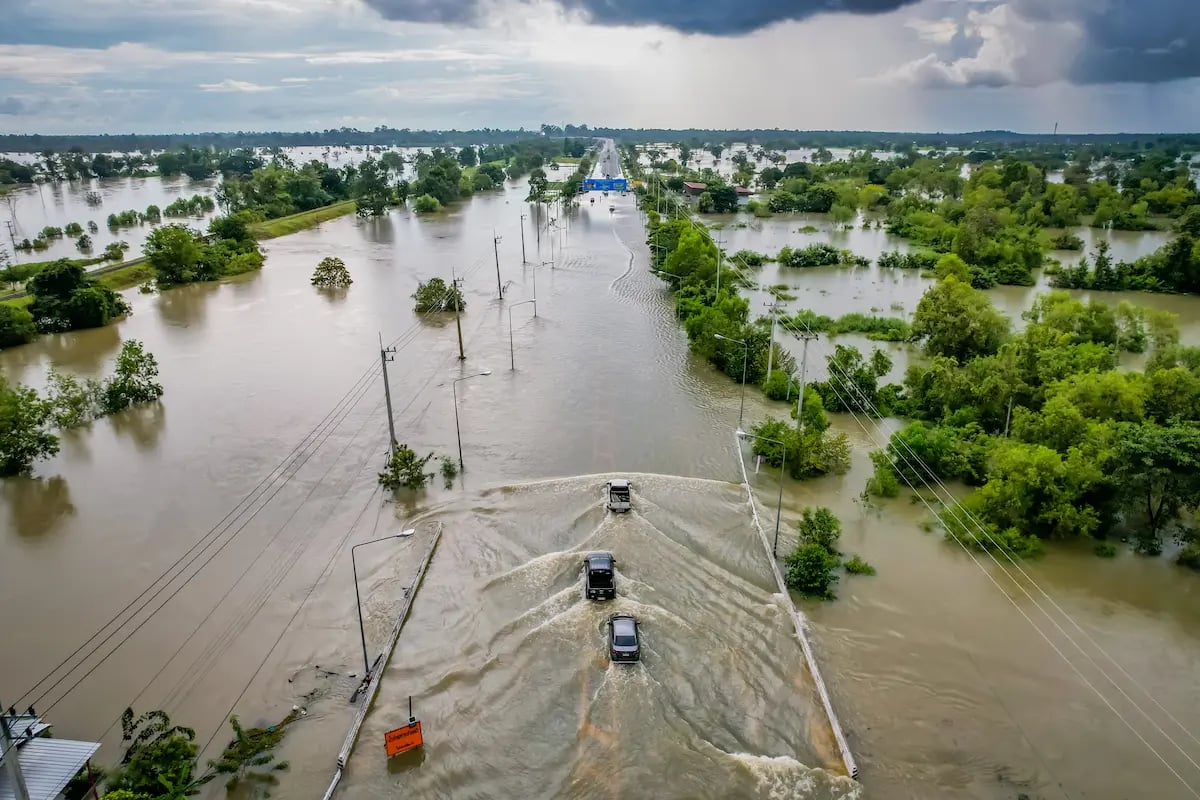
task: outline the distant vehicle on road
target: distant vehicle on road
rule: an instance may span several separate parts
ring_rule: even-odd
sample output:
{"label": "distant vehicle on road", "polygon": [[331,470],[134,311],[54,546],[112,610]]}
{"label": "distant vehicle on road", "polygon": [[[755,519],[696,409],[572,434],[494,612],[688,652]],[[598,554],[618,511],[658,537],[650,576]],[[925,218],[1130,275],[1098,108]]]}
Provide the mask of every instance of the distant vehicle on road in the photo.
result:
{"label": "distant vehicle on road", "polygon": [[631,481],[624,479],[613,479],[606,484],[607,499],[606,504],[608,509],[617,513],[623,513],[631,510]]}
{"label": "distant vehicle on road", "polygon": [[611,616],[608,623],[609,631],[609,652],[611,663],[632,663],[640,661],[640,650],[639,623],[633,615],[626,613],[618,613]]}
{"label": "distant vehicle on road", "polygon": [[585,598],[600,601],[615,599],[616,595],[615,580],[615,559],[610,552],[597,551],[588,554],[584,560],[585,574]]}

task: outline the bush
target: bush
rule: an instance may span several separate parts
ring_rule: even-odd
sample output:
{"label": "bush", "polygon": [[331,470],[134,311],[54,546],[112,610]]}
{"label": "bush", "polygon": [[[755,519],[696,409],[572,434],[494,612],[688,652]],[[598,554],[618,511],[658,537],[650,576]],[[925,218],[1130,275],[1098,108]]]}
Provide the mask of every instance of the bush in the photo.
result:
{"label": "bush", "polygon": [[857,555],[855,555],[845,562],[844,566],[847,572],[851,574],[870,575],[876,575],[876,570],[874,567]]}
{"label": "bush", "polygon": [[76,246],[79,251],[83,253],[90,253],[93,248],[93,242],[91,238],[88,234],[81,234],[76,241]]}
{"label": "bush", "polygon": [[1081,238],[1067,231],[1063,232],[1055,236],[1049,238],[1048,243],[1049,249],[1054,250],[1062,250],[1081,251],[1084,247],[1084,243]]}
{"label": "bush", "polygon": [[348,286],[353,282],[349,272],[341,258],[331,257],[326,257],[318,264],[311,278],[311,285],[323,288],[340,288]]}
{"label": "bush", "polygon": [[831,599],[835,597],[830,587],[839,579],[833,572],[838,565],[838,559],[818,544],[800,544],[794,552],[785,557],[785,581],[790,588],[804,595],[824,599]]}
{"label": "bush", "polygon": [[765,254],[750,250],[742,249],[733,254],[729,261],[738,262],[748,267],[759,267],[771,260]]}
{"label": "bush", "polygon": [[800,542],[804,544],[818,544],[833,555],[837,553],[836,545],[841,535],[841,522],[832,511],[825,507],[810,508],[803,509],[802,518],[798,524]]}
{"label": "bush", "polygon": [[441,471],[444,481],[444,486],[448,489],[452,487],[454,480],[459,473],[459,465],[455,460],[449,457],[444,456],[440,459],[441,463]]}
{"label": "bush", "polygon": [[423,457],[418,457],[414,451],[405,444],[399,444],[393,441],[391,454],[384,471],[377,476],[379,484],[389,490],[394,491],[404,488],[416,490],[423,488],[434,473],[425,471],[426,464],[434,457],[432,452]]}
{"label": "bush", "polygon": [[1094,545],[1093,551],[1097,556],[1105,558],[1114,558],[1117,554],[1117,550],[1115,546],[1106,542],[1099,542]]}
{"label": "bush", "polygon": [[417,213],[430,213],[439,211],[443,208],[441,202],[435,197],[429,194],[422,194],[415,202],[414,208]]}
{"label": "bush", "polygon": [[461,291],[457,285],[448,286],[442,278],[433,278],[428,281],[419,283],[417,290],[412,296],[416,301],[415,311],[419,313],[438,312],[453,310],[463,311],[467,307]]}
{"label": "bush", "polygon": [[1195,570],[1200,570],[1200,542],[1191,542],[1177,554],[1175,561],[1176,564]]}
{"label": "bush", "polygon": [[83,228],[78,222],[73,222],[68,224],[62,229],[62,233],[71,237],[79,237],[83,232]]}
{"label": "bush", "polygon": [[124,342],[117,359],[115,373],[104,386],[103,395],[103,405],[106,413],[114,413],[125,409],[133,405],[151,402],[162,396],[164,390],[161,384],[157,382],[158,366],[154,355],[146,351],[140,341],[131,339]]}
{"label": "bush", "polygon": [[880,497],[888,498],[895,497],[899,494],[901,487],[900,481],[886,451],[872,451],[870,456],[874,466],[873,476],[867,481],[866,490],[868,494]]}
{"label": "bush", "polygon": [[5,304],[0,304],[0,348],[6,348],[26,343],[32,340],[37,332],[33,317],[28,310]]}

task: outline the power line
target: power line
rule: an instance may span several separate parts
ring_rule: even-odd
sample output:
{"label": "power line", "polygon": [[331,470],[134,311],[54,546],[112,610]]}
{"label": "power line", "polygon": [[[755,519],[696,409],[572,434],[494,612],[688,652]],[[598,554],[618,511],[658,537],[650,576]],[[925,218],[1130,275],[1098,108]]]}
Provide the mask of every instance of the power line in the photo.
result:
{"label": "power line", "polygon": [[[1133,726],[1112,704],[1104,694],[1087,679],[1079,669],[1029,616],[999,585],[995,579],[974,556],[949,526],[944,526],[947,531],[972,559],[976,564],[988,577],[1030,624],[1071,668],[1085,685],[1093,691],[1134,734],[1184,785],[1194,796],[1200,796],[1149,742]],[[1013,577],[988,549],[984,548],[985,553],[1001,570],[1034,604],[1055,626],[1089,661],[1122,695],[1131,704],[1153,725],[1155,729],[1169,741],[1193,766],[1197,766],[1195,761],[1179,746],[1177,742],[1158,725],[1156,721],[1113,680],[1091,657],[1028,592],[1022,584]],[[829,362],[830,372],[830,377],[838,380],[854,399],[854,385],[849,376],[844,374],[840,376],[834,374],[835,366],[833,362]],[[844,400],[830,381],[830,386],[853,417],[868,435],[871,435],[853,410],[854,406]],[[955,506],[970,516],[970,512],[961,506],[951,494],[947,509],[961,525],[961,520],[954,511]],[[1161,709],[1162,705],[1143,687],[1131,678],[1124,669],[1117,665],[1119,669]],[[999,546],[977,519],[971,518],[974,523],[995,548]],[[914,491],[930,513],[934,513],[933,509],[920,493],[916,491],[907,477],[902,475],[905,481]],[[926,472],[937,480],[942,489],[946,488],[929,467],[920,461],[919,457],[909,449],[910,453],[924,466]],[[794,335],[799,336],[804,335],[793,326],[789,320],[785,320],[782,324]],[[1018,568],[1022,574],[1037,587],[1039,591],[1049,599],[1049,595],[1022,569]],[[684,217],[695,228],[700,228],[711,243],[712,239],[706,230],[689,217]],[[872,410],[877,417],[880,413],[860,391],[859,396],[859,401],[872,406]],[[1069,619],[1076,628],[1082,629],[1061,607],[1054,603],[1055,607],[1065,616]],[[745,282],[750,283],[746,275],[735,267],[731,267]],[[1167,712],[1171,719],[1195,740],[1195,737],[1172,716]],[[1096,643],[1097,649],[1101,650],[1110,661],[1117,662]],[[912,466],[902,454],[896,453],[904,459],[911,470]],[[812,334],[811,328],[805,324],[807,334]],[[1006,552],[1006,557],[1015,564],[1011,555]],[[873,440],[877,446],[884,447],[872,436]],[[970,530],[964,523],[964,530]],[[659,191],[663,190],[660,181]],[[946,503],[940,496],[939,501]],[[1089,640],[1096,644],[1089,635]]]}
{"label": "power line", "polygon": [[[126,619],[122,621],[75,665],[69,669],[35,699],[33,704],[37,704],[74,672],[82,667],[84,663],[157,597],[199,558],[201,553],[231,529],[237,519],[269,492],[265,487],[292,468],[291,472],[270,494],[266,501],[255,510],[249,519],[178,588],[167,599],[171,599],[241,532],[245,527],[282,489],[320,448],[320,443],[300,460],[289,467],[287,463],[294,456],[299,459],[298,453],[318,440],[323,443],[375,380],[374,368],[368,367],[317,426],[304,437],[298,445],[241,501],[162,573],[120,611],[100,627],[69,655],[21,696],[17,704],[24,705],[24,700],[87,647],[111,625],[116,622],[144,598],[146,598]],[[51,707],[59,703],[110,656],[165,605],[165,600],[110,652],[88,670],[84,677],[74,683]],[[394,345],[404,340],[401,349],[414,341],[423,321],[431,312],[427,312],[390,344]],[[148,599],[146,595],[164,578],[168,578]],[[468,275],[477,270],[483,263],[481,259],[467,271]],[[182,564],[179,574],[166,577]],[[330,425],[331,419],[338,414],[342,415]],[[356,393],[356,397],[347,404],[347,400]],[[325,428],[324,433],[317,433]]]}

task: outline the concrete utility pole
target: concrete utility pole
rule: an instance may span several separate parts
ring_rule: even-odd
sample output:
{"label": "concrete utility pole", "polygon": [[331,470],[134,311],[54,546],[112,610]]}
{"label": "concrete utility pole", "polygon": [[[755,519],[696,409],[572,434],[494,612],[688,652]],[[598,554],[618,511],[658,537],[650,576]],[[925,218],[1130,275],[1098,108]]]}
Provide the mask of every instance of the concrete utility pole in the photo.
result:
{"label": "concrete utility pole", "polygon": [[496,235],[494,230],[493,240],[498,290],[498,295],[499,299],[503,300],[503,288],[501,280],[498,253],[498,245],[501,240],[500,236]]}
{"label": "concrete utility pole", "polygon": [[461,326],[459,296],[459,289],[462,279],[455,278],[452,267],[452,280],[451,287],[455,310],[455,316],[459,348],[459,360],[465,360]]}
{"label": "concrete utility pole", "polygon": [[719,296],[720,286],[720,277],[723,252],[723,241],[719,239],[716,241],[718,252],[718,262],[716,276],[716,292]]}
{"label": "concrete utility pole", "polygon": [[777,297],[773,302],[766,305],[770,309],[771,321],[771,328],[768,355],[768,362],[766,378],[769,382],[772,373],[773,361],[773,353],[776,327],[778,318],[777,313],[779,305],[779,301]]}
{"label": "concrete utility pole", "polygon": [[803,347],[802,364],[797,411],[797,431],[802,430],[802,411],[804,400],[806,381],[806,374],[808,345],[809,341],[819,338],[816,333],[804,332],[796,335],[803,341]]}
{"label": "concrete utility pole", "polygon": [[30,800],[30,795],[19,762],[19,754],[16,742],[13,740],[8,718],[4,709],[0,706],[0,753],[4,753],[3,763],[9,775],[9,783],[13,789],[16,800]]}
{"label": "concrete utility pole", "polygon": [[524,233],[524,222],[527,216],[523,214],[520,216],[521,224],[520,232],[521,234],[522,259],[523,265],[528,263],[526,255]]}
{"label": "concrete utility pole", "polygon": [[389,430],[390,437],[389,444],[389,453],[395,453],[396,439],[387,367],[388,362],[394,360],[395,347],[384,347],[380,333],[380,352]]}

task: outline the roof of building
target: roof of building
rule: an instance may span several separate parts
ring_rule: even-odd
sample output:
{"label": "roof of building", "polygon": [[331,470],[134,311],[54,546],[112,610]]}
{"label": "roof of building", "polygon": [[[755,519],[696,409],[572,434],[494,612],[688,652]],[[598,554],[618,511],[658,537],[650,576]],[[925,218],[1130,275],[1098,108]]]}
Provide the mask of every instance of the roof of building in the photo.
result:
{"label": "roof of building", "polygon": [[749,195],[753,194],[753,190],[747,187],[743,186],[738,186],[734,188],[738,195]]}
{"label": "roof of building", "polygon": [[707,184],[702,182],[684,182],[683,186],[688,189],[698,190],[702,190],[707,189]]}
{"label": "roof of building", "polygon": [[[18,744],[17,751],[20,766],[31,800],[53,800],[100,747],[100,743],[36,737]],[[16,800],[16,790],[8,776],[8,771],[0,771],[0,800]]]}

